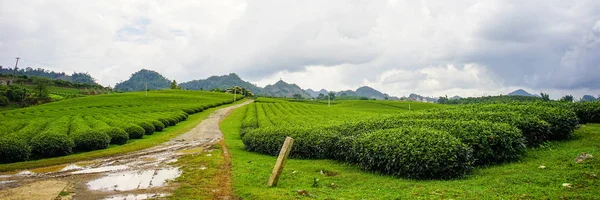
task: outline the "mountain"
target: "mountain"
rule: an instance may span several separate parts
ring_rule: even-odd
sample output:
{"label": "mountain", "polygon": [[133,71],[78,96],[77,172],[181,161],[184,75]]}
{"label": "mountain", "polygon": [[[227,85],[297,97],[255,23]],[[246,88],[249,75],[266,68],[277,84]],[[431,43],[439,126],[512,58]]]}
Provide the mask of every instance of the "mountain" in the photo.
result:
{"label": "mountain", "polygon": [[589,101],[596,101],[599,100],[594,97],[595,96],[589,95],[584,95],[581,99],[580,101],[582,102]]}
{"label": "mountain", "polygon": [[454,96],[448,99],[451,100],[461,99],[463,98],[457,95]]}
{"label": "mountain", "polygon": [[365,86],[358,88],[355,93],[357,94],[355,95],[358,96],[367,97],[371,99],[374,98],[380,100],[381,100],[385,99],[386,95],[387,94],[384,94],[379,91],[367,86]]}
{"label": "mountain", "polygon": [[208,90],[218,88],[223,89],[230,88],[234,86],[237,86],[248,89],[255,94],[262,94],[263,88],[258,87],[251,83],[243,80],[235,73],[231,73],[227,75],[217,76],[212,76],[206,79],[202,79],[186,82],[179,84],[181,86],[186,89],[195,90]]}
{"label": "mountain", "polygon": [[269,85],[265,86],[262,93],[261,94],[270,96],[285,97],[291,97],[295,94],[299,94],[304,98],[309,98],[312,96],[297,85],[295,84],[289,84],[281,80],[272,85]]}
{"label": "mountain", "polygon": [[99,85],[93,77],[87,73],[80,73],[74,72],[73,74],[69,75],[63,72],[56,72],[40,68],[34,69],[30,67],[24,68],[16,68],[16,70],[13,68],[4,68],[0,65],[0,74],[9,74],[20,75],[40,77],[52,79],[57,79],[67,81],[74,83],[82,84]]}
{"label": "mountain", "polygon": [[529,96],[534,97],[538,95],[535,95],[531,94],[526,91],[522,89],[517,89],[519,90],[516,90],[512,92],[507,94],[509,96]]}
{"label": "mountain", "polygon": [[412,93],[411,93],[407,99],[409,100],[421,102],[437,102],[439,98],[431,97],[427,97]]}
{"label": "mountain", "polygon": [[170,81],[163,76],[157,72],[150,70],[143,69],[131,75],[129,79],[123,82],[119,83],[115,85],[114,89],[118,91],[141,91],[145,90],[147,82],[147,88],[152,90],[170,88]]}
{"label": "mountain", "polygon": [[320,91],[315,91],[309,88],[310,89],[308,89],[304,91],[311,95],[311,97],[318,97],[319,94],[324,94],[324,95],[328,94],[328,91],[324,89],[318,90]]}

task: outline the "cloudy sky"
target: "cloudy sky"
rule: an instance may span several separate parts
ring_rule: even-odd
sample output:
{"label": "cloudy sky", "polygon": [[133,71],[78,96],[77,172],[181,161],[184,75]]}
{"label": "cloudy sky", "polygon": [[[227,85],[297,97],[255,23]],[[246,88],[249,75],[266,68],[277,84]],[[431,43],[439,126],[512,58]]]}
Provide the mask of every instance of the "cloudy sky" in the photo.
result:
{"label": "cloudy sky", "polygon": [[577,98],[584,94],[600,95],[600,0],[513,0],[491,0],[487,1],[465,0],[448,1],[418,0],[359,1],[315,0],[292,1],[234,0],[102,0],[0,0],[0,65],[13,68],[16,55],[21,57],[20,67],[40,67],[58,71],[75,72],[88,72],[102,84],[113,86],[141,68],[152,69],[180,82],[235,72],[245,79],[262,86],[273,83],[280,79],[295,83],[304,88],[337,90],[354,89],[360,86],[367,85],[392,95],[405,96],[411,93],[434,96],[445,95],[478,96],[506,93],[518,88],[523,88],[533,93],[544,91],[557,98],[565,94],[574,94]]}

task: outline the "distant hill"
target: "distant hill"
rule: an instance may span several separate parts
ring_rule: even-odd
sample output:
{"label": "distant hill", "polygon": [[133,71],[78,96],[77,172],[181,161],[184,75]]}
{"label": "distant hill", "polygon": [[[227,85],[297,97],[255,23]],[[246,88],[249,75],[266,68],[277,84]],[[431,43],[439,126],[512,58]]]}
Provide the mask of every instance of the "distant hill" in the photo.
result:
{"label": "distant hill", "polygon": [[517,89],[519,90],[516,90],[512,92],[507,94],[509,96],[525,96],[534,97],[538,97],[538,95],[536,95],[529,93],[526,91],[522,89]]}
{"label": "distant hill", "polygon": [[437,102],[438,100],[438,98],[436,97],[427,97],[412,93],[407,98],[407,99],[412,101],[429,102]]}
{"label": "distant hill", "polygon": [[47,78],[52,79],[57,79],[67,81],[74,83],[83,84],[98,85],[95,78],[87,73],[74,73],[69,75],[64,72],[56,72],[47,70],[40,68],[34,69],[30,67],[24,68],[16,68],[16,70],[13,68],[4,68],[0,65],[0,74],[6,74],[21,75],[39,77]]}
{"label": "distant hill", "polygon": [[310,89],[305,90],[307,93],[311,95],[311,97],[314,97],[315,98],[319,96],[319,94],[324,94],[324,95],[328,94],[328,91],[324,89],[318,90],[320,91],[315,91],[309,88]]}
{"label": "distant hill", "polygon": [[309,98],[312,96],[297,85],[295,84],[289,84],[281,80],[274,84],[265,86],[262,93],[264,95],[280,97],[291,97],[295,94],[299,94],[304,98]]}
{"label": "distant hill", "polygon": [[457,95],[454,96],[450,98],[448,99],[450,100],[455,100],[464,98]]}
{"label": "distant hill", "polygon": [[151,70],[143,69],[131,75],[129,79],[123,82],[119,83],[115,85],[114,89],[118,91],[144,91],[146,87],[147,82],[147,88],[153,90],[161,89],[165,89],[170,87],[170,80],[169,80],[157,72]]}
{"label": "distant hill", "polygon": [[263,88],[258,87],[251,83],[243,80],[235,73],[231,73],[227,75],[217,76],[211,76],[206,79],[202,79],[186,82],[179,84],[181,86],[186,89],[191,90],[208,90],[218,88],[223,89],[230,88],[234,86],[237,86],[248,89],[255,94],[262,94]]}
{"label": "distant hill", "polygon": [[385,99],[386,95],[379,91],[367,86],[365,86],[358,88],[355,92],[357,96],[359,96],[371,98],[382,100]]}
{"label": "distant hill", "polygon": [[591,95],[584,95],[581,99],[580,101],[582,102],[589,101],[597,101],[598,99]]}

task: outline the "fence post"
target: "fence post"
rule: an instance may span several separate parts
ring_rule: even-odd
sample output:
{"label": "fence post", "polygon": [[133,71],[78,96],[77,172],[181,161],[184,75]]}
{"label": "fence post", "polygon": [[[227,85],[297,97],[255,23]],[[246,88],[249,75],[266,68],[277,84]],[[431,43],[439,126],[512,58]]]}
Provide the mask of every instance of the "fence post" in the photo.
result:
{"label": "fence post", "polygon": [[282,147],[275,165],[270,178],[268,181],[268,186],[271,187],[276,186],[279,178],[281,174],[286,161],[292,148],[293,143],[294,139],[290,137],[286,137],[285,141]]}

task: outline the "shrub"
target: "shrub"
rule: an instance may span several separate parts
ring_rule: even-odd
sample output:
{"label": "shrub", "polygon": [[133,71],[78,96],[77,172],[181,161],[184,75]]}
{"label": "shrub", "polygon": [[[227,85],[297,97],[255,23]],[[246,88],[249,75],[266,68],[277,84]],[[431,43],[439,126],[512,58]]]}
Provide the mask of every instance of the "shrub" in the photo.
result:
{"label": "shrub", "polygon": [[149,122],[141,121],[137,123],[139,126],[143,128],[146,135],[150,135],[154,133],[155,129],[154,125],[151,123]]}
{"label": "shrub", "polygon": [[31,147],[24,140],[20,140],[12,137],[4,136],[6,137],[0,138],[0,163],[8,163],[28,160],[32,152]]}
{"label": "shrub", "polygon": [[575,112],[579,120],[579,123],[600,123],[600,103],[598,102],[577,102],[579,103],[575,103],[567,104],[573,112]]}
{"label": "shrub", "polygon": [[113,144],[125,144],[129,140],[129,136],[127,132],[122,129],[115,127],[110,127],[108,128],[102,129],[102,132],[106,133],[110,138],[110,143]]}
{"label": "shrub", "polygon": [[71,153],[72,149],[75,145],[72,139],[68,135],[51,132],[44,132],[37,135],[32,139],[30,144],[32,148],[33,154],[38,155],[45,157],[51,157],[67,155]]}
{"label": "shrub", "polygon": [[249,130],[242,139],[247,150],[253,151],[275,156],[279,154],[280,149],[287,135],[294,138],[294,147],[290,153],[290,157],[301,158],[330,158],[330,152],[336,141],[336,135],[331,131],[320,128],[309,127],[299,128],[289,128],[268,127],[264,128]]}
{"label": "shrub", "polygon": [[443,120],[426,120],[400,119],[393,117],[385,117],[372,120],[360,121],[352,123],[346,123],[332,128],[340,133],[340,135],[355,135],[359,133],[364,133],[376,130],[393,128],[414,127],[443,130],[454,136],[473,149],[473,156],[477,165],[482,165],[505,162],[519,159],[523,155],[525,148],[524,139],[520,131],[516,128],[504,123],[496,123],[481,121],[465,121]]}
{"label": "shrub", "polygon": [[153,120],[149,122],[155,127],[155,131],[159,132],[163,130],[165,127],[165,125],[161,122],[157,120]]}
{"label": "shrub", "polygon": [[1,95],[0,96],[0,106],[5,106],[9,104],[9,100],[8,97]]}
{"label": "shrub", "polygon": [[128,134],[130,139],[137,139],[142,138],[145,133],[145,129],[135,124],[127,124],[122,127]]}
{"label": "shrub", "polygon": [[107,148],[110,143],[111,139],[107,134],[98,130],[90,130],[85,131],[77,132],[71,135],[73,139],[76,149],[80,151],[89,151]]}
{"label": "shrub", "polygon": [[413,128],[404,128],[400,129],[393,129],[381,130],[357,136],[352,144],[347,151],[357,157],[358,163],[361,168],[401,177],[419,179],[446,179],[458,177],[470,172],[473,168],[472,150],[460,141],[449,134],[441,131]]}

